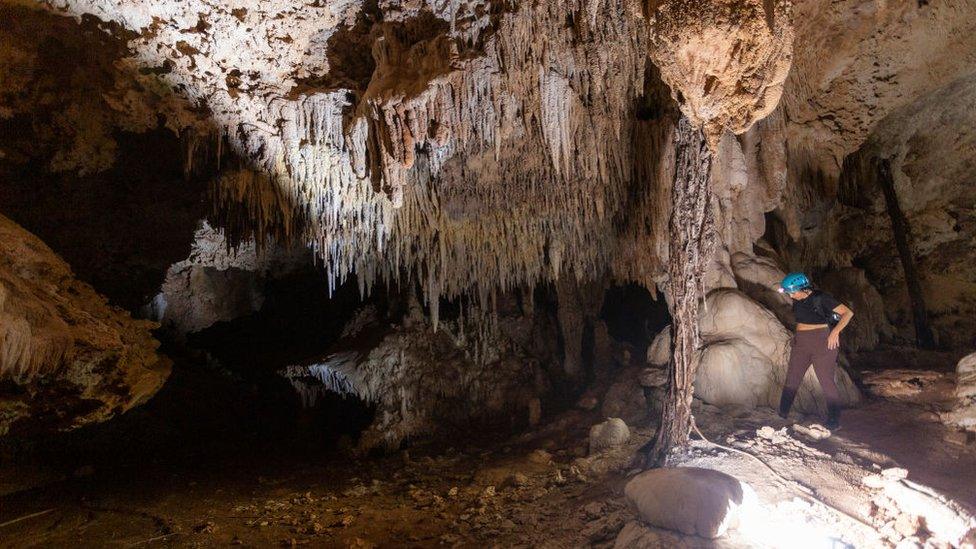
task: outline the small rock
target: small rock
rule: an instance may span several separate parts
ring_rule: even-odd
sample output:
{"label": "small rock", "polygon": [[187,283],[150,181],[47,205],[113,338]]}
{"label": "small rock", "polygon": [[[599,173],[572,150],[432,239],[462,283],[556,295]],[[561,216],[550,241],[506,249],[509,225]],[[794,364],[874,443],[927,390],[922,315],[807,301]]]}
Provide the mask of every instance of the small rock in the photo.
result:
{"label": "small rock", "polygon": [[194,528],[194,532],[199,533],[206,533],[211,534],[217,532],[217,527],[215,523],[211,521],[206,522],[206,523],[198,525]]}
{"label": "small rock", "polygon": [[885,469],[881,472],[882,476],[889,480],[895,481],[900,480],[907,478],[908,474],[907,470],[903,468],[894,467]]}
{"label": "small rock", "polygon": [[918,517],[906,513],[902,513],[895,519],[894,529],[901,535],[905,537],[911,537],[916,535],[919,530],[920,526]]}
{"label": "small rock", "polygon": [[565,477],[562,474],[561,470],[557,469],[555,472],[553,479],[556,484],[564,484],[566,481]]}
{"label": "small rock", "polygon": [[854,459],[850,455],[843,453],[839,452],[833,455],[833,459],[838,462],[850,465],[854,465],[855,463]]}
{"label": "small rock", "polygon": [[813,424],[808,427],[798,424],[793,425],[793,430],[803,436],[813,441],[818,441],[826,439],[831,436],[831,432],[824,427],[818,424]]}
{"label": "small rock", "polygon": [[589,450],[591,454],[601,452],[611,448],[619,446],[627,442],[630,437],[630,431],[626,423],[621,418],[608,418],[605,422],[595,425],[590,429],[589,436]]}
{"label": "small rock", "polygon": [[595,501],[590,503],[583,507],[583,511],[586,517],[591,518],[598,518],[604,514],[604,506],[603,502]]}
{"label": "small rock", "polygon": [[366,495],[369,491],[366,486],[362,485],[358,485],[343,491],[343,495],[347,497],[361,497]]}
{"label": "small rock", "polygon": [[764,426],[756,431],[757,436],[769,441],[774,444],[780,444],[789,440],[790,438],[786,433],[786,428],[784,427],[777,431],[772,426]]}
{"label": "small rock", "polygon": [[866,476],[862,478],[862,484],[870,488],[877,489],[885,488],[883,487],[889,482],[886,478],[881,475],[877,474],[872,474]]}

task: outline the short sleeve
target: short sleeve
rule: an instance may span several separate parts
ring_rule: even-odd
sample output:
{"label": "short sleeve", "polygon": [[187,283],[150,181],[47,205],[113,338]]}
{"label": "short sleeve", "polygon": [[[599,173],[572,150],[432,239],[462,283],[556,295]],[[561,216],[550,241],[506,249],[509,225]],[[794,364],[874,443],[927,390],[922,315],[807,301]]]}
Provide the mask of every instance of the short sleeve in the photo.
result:
{"label": "short sleeve", "polygon": [[832,311],[841,304],[838,300],[831,295],[825,292],[821,292],[821,302],[825,313]]}

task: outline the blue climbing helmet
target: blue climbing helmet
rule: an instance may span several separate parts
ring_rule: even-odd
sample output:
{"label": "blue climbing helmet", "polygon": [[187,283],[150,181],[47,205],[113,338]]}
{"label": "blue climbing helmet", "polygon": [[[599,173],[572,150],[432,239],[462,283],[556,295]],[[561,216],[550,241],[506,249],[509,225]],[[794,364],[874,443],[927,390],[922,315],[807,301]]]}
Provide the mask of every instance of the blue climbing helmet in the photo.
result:
{"label": "blue climbing helmet", "polygon": [[804,273],[798,272],[786,274],[781,283],[779,291],[782,293],[790,293],[808,289],[811,287],[810,281]]}

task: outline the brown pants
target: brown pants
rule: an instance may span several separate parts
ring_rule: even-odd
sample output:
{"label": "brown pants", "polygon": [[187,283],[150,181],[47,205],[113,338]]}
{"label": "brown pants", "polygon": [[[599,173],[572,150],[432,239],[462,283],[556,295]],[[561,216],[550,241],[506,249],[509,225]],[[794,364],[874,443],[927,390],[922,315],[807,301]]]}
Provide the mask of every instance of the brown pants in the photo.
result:
{"label": "brown pants", "polygon": [[795,391],[800,385],[808,367],[812,364],[823,391],[828,408],[840,407],[839,394],[834,377],[839,349],[828,349],[827,344],[829,329],[823,328],[814,330],[798,331],[794,337],[784,389]]}

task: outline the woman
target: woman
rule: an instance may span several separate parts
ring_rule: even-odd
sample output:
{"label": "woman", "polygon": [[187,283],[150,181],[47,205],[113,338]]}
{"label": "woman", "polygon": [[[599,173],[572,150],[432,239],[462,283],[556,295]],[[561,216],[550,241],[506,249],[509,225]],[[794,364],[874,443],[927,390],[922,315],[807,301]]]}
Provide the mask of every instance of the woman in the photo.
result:
{"label": "woman", "polygon": [[788,295],[793,301],[793,311],[797,325],[790,357],[788,370],[779,408],[779,415],[786,420],[797,391],[807,370],[812,363],[826,400],[828,412],[826,427],[832,430],[839,429],[841,403],[834,376],[839,348],[840,334],[851,320],[854,314],[852,310],[825,292],[814,290],[807,276],[802,273],[790,273],[781,282],[779,291]]}

